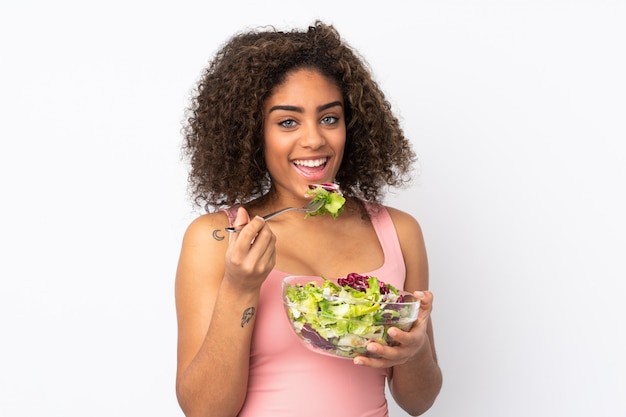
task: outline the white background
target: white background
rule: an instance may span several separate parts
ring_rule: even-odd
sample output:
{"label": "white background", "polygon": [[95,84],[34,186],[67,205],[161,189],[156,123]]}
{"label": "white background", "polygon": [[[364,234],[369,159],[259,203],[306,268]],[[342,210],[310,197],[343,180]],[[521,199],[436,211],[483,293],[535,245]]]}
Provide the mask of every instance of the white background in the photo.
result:
{"label": "white background", "polygon": [[[626,104],[626,7],[619,1],[409,1],[216,2],[202,1],[13,2],[0,8],[0,260],[0,416],[181,416],[174,393],[176,331],[173,280],[182,234],[189,221],[197,215],[186,195],[186,165],[180,160],[181,122],[194,84],[214,51],[234,32],[256,25],[306,26],[319,17],[332,24],[368,60],[421,158],[412,188],[389,196],[387,203],[412,213],[423,225],[430,258],[436,338],[445,387],[428,417],[626,416],[625,256]],[[391,417],[406,415],[392,404]]]}

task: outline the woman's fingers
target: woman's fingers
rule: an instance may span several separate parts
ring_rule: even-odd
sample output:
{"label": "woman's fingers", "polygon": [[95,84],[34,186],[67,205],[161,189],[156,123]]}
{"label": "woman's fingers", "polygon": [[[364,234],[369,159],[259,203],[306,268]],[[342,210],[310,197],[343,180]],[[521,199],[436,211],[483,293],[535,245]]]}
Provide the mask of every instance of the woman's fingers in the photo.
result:
{"label": "woman's fingers", "polygon": [[247,211],[239,207],[234,224],[247,223],[238,232],[230,234],[229,246],[226,253],[227,276],[246,285],[257,285],[265,279],[275,265],[275,236],[269,227],[266,227],[265,220],[260,217],[249,218]]}
{"label": "woman's fingers", "polygon": [[[416,326],[426,326],[426,323],[428,320],[432,311],[433,305],[433,296],[432,292],[428,291],[414,291],[414,296],[420,300],[420,306],[417,319]],[[424,327],[424,333],[426,330]]]}
{"label": "woman's fingers", "polygon": [[427,330],[429,317],[432,311],[433,295],[430,291],[414,291],[414,296],[420,300],[420,307],[417,320],[413,326],[409,331],[403,331],[397,328],[390,328],[387,334],[400,344],[397,346],[384,346],[378,343],[372,342],[367,345],[367,351],[377,357],[358,357],[353,360],[355,364],[378,368],[383,368],[392,366],[403,363],[411,359],[421,348],[427,339]]}

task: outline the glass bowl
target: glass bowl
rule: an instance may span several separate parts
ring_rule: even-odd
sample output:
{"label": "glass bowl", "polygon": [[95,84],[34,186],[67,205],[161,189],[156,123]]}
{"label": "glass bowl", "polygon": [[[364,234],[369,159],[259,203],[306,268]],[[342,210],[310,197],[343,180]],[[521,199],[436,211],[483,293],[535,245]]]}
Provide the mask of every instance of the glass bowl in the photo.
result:
{"label": "glass bowl", "polygon": [[[382,302],[371,301],[361,298],[346,297],[334,291],[322,290],[322,284],[328,279],[317,276],[287,276],[282,282],[282,301],[291,327],[307,348],[319,353],[342,358],[352,358],[358,355],[376,357],[365,349],[370,340],[388,346],[398,345],[387,333],[392,326],[407,331],[417,319],[420,303],[412,294],[404,291],[398,291],[402,302]],[[337,284],[337,279],[329,279],[332,283]]]}

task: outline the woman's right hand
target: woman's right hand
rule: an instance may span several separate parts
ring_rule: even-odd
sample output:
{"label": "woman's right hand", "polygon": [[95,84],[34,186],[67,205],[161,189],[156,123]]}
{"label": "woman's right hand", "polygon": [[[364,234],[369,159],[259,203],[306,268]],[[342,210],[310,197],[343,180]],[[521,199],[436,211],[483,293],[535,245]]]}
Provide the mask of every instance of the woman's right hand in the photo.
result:
{"label": "woman's right hand", "polygon": [[240,206],[234,224],[247,224],[237,232],[229,234],[229,242],[225,257],[225,270],[224,279],[228,280],[229,284],[238,287],[243,291],[257,291],[265,279],[274,267],[276,259],[276,237],[266,223],[264,219],[258,216],[250,220],[247,211]]}

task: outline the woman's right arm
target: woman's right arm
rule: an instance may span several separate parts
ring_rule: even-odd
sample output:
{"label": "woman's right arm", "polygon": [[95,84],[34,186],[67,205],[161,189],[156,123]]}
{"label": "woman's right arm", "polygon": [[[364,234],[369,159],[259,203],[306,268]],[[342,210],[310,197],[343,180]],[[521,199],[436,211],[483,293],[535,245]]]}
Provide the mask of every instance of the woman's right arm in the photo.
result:
{"label": "woman's right arm", "polygon": [[[204,215],[191,223],[184,236],[176,277],[176,306],[178,325],[178,362],[176,380],[176,392],[179,403],[186,416],[236,416],[245,401],[249,366],[250,345],[261,284],[273,268],[275,260],[275,237],[262,219],[255,218],[242,231],[229,235],[221,230],[215,238],[212,231],[225,227],[225,217],[221,214]],[[235,223],[244,223],[248,220],[246,211],[241,208]]]}

